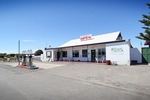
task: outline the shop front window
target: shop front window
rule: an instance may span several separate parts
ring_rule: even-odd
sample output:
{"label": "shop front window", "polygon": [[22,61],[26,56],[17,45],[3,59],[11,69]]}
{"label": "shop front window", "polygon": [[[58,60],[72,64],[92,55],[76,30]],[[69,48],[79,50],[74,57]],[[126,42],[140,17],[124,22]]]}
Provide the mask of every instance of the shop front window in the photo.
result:
{"label": "shop front window", "polygon": [[87,57],[87,50],[82,50],[82,57]]}
{"label": "shop front window", "polygon": [[106,54],[106,52],[104,48],[101,50],[101,54],[104,55]]}
{"label": "shop front window", "polygon": [[62,53],[62,57],[67,57],[67,51],[63,51]]}
{"label": "shop front window", "polygon": [[79,57],[79,50],[73,50],[73,57]]}
{"label": "shop front window", "polygon": [[97,58],[99,62],[105,62],[106,58],[106,49],[104,48],[100,48],[102,49],[98,49],[98,58]]}
{"label": "shop front window", "polygon": [[106,55],[106,51],[105,48],[100,48],[102,49],[98,49],[98,56],[105,56]]}

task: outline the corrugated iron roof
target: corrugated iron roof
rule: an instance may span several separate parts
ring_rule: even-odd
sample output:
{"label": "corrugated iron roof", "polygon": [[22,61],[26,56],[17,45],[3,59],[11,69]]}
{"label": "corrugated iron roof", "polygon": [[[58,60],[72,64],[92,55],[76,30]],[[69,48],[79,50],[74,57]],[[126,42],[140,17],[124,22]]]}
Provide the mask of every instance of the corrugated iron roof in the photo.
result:
{"label": "corrugated iron roof", "polygon": [[[77,46],[84,45],[93,44],[102,43],[114,41],[117,41],[119,36],[122,37],[121,34],[121,32],[119,31],[117,32],[110,33],[98,35],[96,36],[92,36],[92,38],[88,40],[81,41],[80,37],[79,39],[77,39],[71,40],[64,44],[58,47],[62,47]],[[119,40],[121,40],[120,38]]]}

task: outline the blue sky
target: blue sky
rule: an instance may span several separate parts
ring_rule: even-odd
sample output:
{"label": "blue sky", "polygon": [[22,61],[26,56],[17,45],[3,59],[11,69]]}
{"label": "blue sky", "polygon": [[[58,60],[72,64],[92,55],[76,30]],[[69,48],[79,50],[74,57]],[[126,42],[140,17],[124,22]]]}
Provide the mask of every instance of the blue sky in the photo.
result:
{"label": "blue sky", "polygon": [[148,14],[149,10],[146,4],[150,0],[9,0],[0,0],[0,53],[18,53],[17,45],[19,39],[21,42],[21,51],[26,50],[32,49],[34,51],[38,49],[44,49],[46,46],[51,45],[51,47],[56,47],[61,45],[70,40],[78,38],[82,35],[89,34],[96,35],[108,33],[117,31],[121,31],[122,35],[123,35],[123,39],[131,39],[131,44],[132,42],[133,47],[140,47],[140,41],[145,42],[134,37],[140,34],[139,33],[145,31],[141,27],[144,25],[137,21],[142,19],[142,14]]}

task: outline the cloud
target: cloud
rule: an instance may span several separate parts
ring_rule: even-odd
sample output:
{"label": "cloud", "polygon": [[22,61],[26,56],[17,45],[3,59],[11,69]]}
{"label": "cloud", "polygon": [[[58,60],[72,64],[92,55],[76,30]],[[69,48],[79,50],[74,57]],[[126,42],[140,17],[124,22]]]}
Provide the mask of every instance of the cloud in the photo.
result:
{"label": "cloud", "polygon": [[18,53],[18,51],[12,50],[0,50],[0,53],[5,53],[9,54],[14,53]]}
{"label": "cloud", "polygon": [[23,42],[35,42],[37,40],[23,40]]}

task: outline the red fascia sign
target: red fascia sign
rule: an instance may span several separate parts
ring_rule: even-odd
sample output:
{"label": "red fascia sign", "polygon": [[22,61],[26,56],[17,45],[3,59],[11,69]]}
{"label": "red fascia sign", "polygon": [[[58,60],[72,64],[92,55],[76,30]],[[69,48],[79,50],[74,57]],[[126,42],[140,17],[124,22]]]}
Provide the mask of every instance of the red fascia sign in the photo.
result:
{"label": "red fascia sign", "polygon": [[92,39],[92,35],[91,34],[89,35],[85,35],[80,37],[80,40],[83,41]]}

